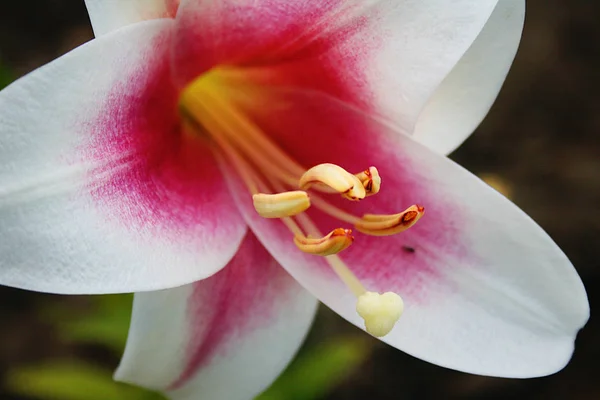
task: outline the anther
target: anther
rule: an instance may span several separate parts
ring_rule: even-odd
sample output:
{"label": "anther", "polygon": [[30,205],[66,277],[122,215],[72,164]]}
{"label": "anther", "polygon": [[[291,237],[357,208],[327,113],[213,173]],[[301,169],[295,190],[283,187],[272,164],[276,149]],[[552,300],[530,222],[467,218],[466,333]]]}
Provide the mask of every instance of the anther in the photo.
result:
{"label": "anther", "polygon": [[332,190],[341,194],[346,198],[353,200],[358,200],[363,199],[366,195],[366,191],[361,181],[356,177],[337,165],[329,163],[324,163],[313,167],[306,171],[301,177],[299,181],[299,187],[305,191],[313,185],[315,189],[327,192]]}
{"label": "anther", "polygon": [[394,292],[388,292],[381,294],[374,292],[366,292],[358,298],[356,309],[357,313],[364,319],[367,332],[374,336],[379,337],[387,335],[392,329],[402,314],[404,309],[404,304],[402,298]]}
{"label": "anther", "polygon": [[343,195],[341,196],[349,200],[356,201],[363,200],[366,196],[366,190],[361,181],[355,176],[351,175],[354,184],[351,189],[341,194]]}
{"label": "anther", "polygon": [[417,205],[413,205],[401,213],[389,215],[383,215],[367,214],[362,217],[361,221],[355,224],[355,228],[362,233],[374,236],[387,236],[396,234],[405,231],[414,225],[424,214],[424,207]]}
{"label": "anther", "polygon": [[310,207],[310,200],[307,193],[304,191],[299,190],[297,191],[293,191],[274,194],[266,194],[260,193],[253,195],[253,202],[255,209],[260,216],[267,218],[282,218],[296,215],[304,211]]}
{"label": "anther", "polygon": [[310,238],[300,235],[296,235],[294,238],[294,242],[299,249],[304,252],[315,255],[326,256],[339,253],[351,245],[354,239],[352,235],[352,231],[348,229],[338,228],[321,238]]}
{"label": "anther", "polygon": [[378,193],[380,189],[381,183],[381,178],[379,174],[377,169],[373,166],[366,170],[355,175],[361,182],[366,192],[367,197]]}

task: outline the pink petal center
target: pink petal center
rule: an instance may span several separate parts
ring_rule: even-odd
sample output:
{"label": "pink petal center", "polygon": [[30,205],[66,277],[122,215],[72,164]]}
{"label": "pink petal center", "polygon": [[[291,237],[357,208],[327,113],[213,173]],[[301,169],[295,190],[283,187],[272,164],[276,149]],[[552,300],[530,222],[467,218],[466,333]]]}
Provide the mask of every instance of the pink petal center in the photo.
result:
{"label": "pink petal center", "polygon": [[91,195],[96,205],[108,219],[133,230],[150,233],[176,241],[185,233],[191,234],[202,226],[205,231],[215,231],[222,221],[211,210],[222,208],[235,212],[215,161],[206,143],[196,138],[186,136],[181,128],[181,121],[177,107],[179,91],[172,83],[168,52],[171,41],[171,31],[167,31],[155,40],[152,53],[146,54],[145,63],[129,74],[125,74],[120,82],[115,84],[95,119],[82,121],[79,129],[90,132],[89,138],[79,146],[78,161],[93,165],[89,173],[87,190]]}
{"label": "pink petal center", "polygon": [[[190,116],[217,145],[222,154],[224,168],[240,176],[240,185],[232,189],[244,206],[252,207],[252,195],[259,193],[281,193],[300,189],[300,179],[310,166],[331,162],[345,167],[353,173],[358,173],[373,165],[378,167],[383,178],[382,192],[358,202],[352,202],[337,195],[317,194],[322,200],[318,204],[315,194],[311,194],[312,206],[307,213],[283,219],[283,223],[271,220],[255,224],[252,218],[248,222],[255,231],[264,230],[277,231],[276,235],[258,235],[262,241],[287,241],[284,252],[305,259],[298,249],[311,253],[311,249],[295,239],[299,235],[317,237],[357,225],[364,214],[396,214],[416,203],[425,205],[428,211],[423,221],[430,220],[425,229],[419,229],[421,222],[416,224],[415,233],[403,232],[396,237],[375,237],[356,233],[356,241],[346,250],[350,243],[336,247],[347,264],[343,272],[328,262],[307,261],[305,269],[313,267],[326,279],[330,279],[332,267],[357,296],[367,290],[386,291],[399,288],[413,300],[419,299],[422,283],[438,278],[438,271],[432,267],[449,254],[462,251],[460,237],[454,227],[459,216],[457,208],[446,208],[419,175],[413,173],[411,160],[397,153],[396,144],[381,132],[387,132],[369,116],[328,95],[257,84],[255,71],[228,67],[213,70],[188,86],[182,96],[182,105]],[[328,236],[314,242],[317,247],[326,241],[339,235]],[[365,286],[352,284],[352,272]],[[333,253],[317,252],[312,254],[328,255]],[[313,223],[320,232],[314,233]],[[322,202],[330,204],[326,209]]]}

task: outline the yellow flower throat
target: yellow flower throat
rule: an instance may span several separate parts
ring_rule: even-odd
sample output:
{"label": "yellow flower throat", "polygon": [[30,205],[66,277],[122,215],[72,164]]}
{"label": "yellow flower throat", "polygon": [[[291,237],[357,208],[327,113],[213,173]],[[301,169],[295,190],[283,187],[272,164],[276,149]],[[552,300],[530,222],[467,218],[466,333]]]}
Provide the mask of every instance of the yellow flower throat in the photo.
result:
{"label": "yellow flower throat", "polygon": [[328,163],[317,165],[307,169],[289,156],[256,125],[229,97],[237,88],[244,75],[243,70],[230,68],[216,68],[202,75],[185,87],[180,95],[179,106],[186,131],[190,134],[207,136],[211,141],[218,157],[233,166],[247,187],[257,213],[262,217],[279,219],[290,230],[295,246],[303,252],[324,257],[333,270],[358,299],[356,309],[365,322],[367,331],[375,336],[383,336],[390,332],[403,311],[403,301],[397,294],[390,292],[382,294],[368,291],[337,254],[350,246],[354,240],[352,230],[341,227],[323,235],[304,211],[312,206],[365,234],[377,236],[389,236],[403,231],[414,225],[424,213],[424,208],[414,204],[402,212],[390,215],[367,214],[360,217],[351,214],[333,205],[326,200],[326,196],[339,195],[350,201],[358,201],[378,193],[381,185],[381,179],[376,168],[372,166],[358,173],[351,173],[337,165]]}

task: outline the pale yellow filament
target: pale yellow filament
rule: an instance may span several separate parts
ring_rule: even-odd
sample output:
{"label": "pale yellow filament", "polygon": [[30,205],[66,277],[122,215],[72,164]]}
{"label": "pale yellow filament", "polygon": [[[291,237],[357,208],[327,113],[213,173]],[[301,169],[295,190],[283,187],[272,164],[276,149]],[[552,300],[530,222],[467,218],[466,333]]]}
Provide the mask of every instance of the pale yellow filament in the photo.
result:
{"label": "pale yellow filament", "polygon": [[[217,95],[208,90],[199,93],[193,91],[191,95],[204,110],[214,110],[210,114],[218,123],[221,127],[220,131],[226,135],[252,159],[264,174],[273,174],[291,186],[297,185],[298,180],[304,170],[298,166],[263,135],[257,132],[258,128],[249,121],[230,104],[224,101]],[[269,157],[264,157],[264,154],[269,154]],[[264,146],[261,150],[260,145]]]}

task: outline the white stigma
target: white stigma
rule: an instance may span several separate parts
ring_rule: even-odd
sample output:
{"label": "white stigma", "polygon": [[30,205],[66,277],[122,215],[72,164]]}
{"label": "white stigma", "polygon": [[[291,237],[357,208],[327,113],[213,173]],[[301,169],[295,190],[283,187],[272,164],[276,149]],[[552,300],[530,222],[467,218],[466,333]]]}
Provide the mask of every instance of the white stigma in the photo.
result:
{"label": "white stigma", "polygon": [[367,332],[374,336],[379,337],[387,335],[392,329],[402,314],[404,309],[404,302],[400,296],[392,292],[388,292],[381,294],[374,292],[366,292],[358,298],[356,309],[357,313],[364,319]]}

